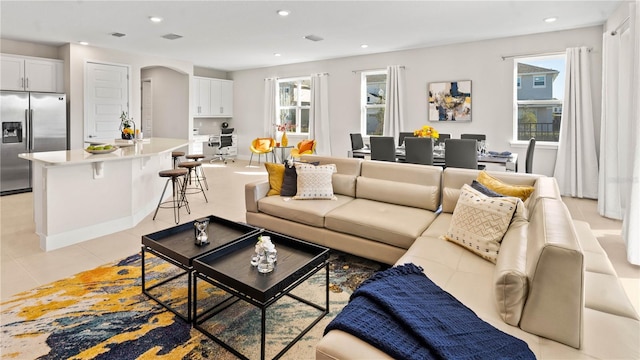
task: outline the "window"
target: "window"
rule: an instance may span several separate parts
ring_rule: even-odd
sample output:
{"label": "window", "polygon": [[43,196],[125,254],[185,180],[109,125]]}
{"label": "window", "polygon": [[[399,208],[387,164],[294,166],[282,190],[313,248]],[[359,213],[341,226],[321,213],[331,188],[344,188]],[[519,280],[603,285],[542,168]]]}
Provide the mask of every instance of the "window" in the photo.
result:
{"label": "window", "polygon": [[289,131],[300,134],[307,134],[309,130],[310,94],[310,77],[287,79],[278,80],[278,95],[279,97],[277,111],[277,118],[280,124],[289,124]]}
{"label": "window", "polygon": [[546,87],[546,76],[542,75],[540,76],[534,76],[533,79],[533,87]]}
{"label": "window", "polygon": [[538,141],[558,142],[564,92],[565,70],[565,54],[558,55],[533,57],[517,59],[514,63],[515,67],[514,140],[519,141],[527,141],[533,136]]}
{"label": "window", "polygon": [[362,72],[361,77],[361,133],[366,136],[375,135],[383,135],[384,116],[386,101],[386,83],[387,77],[386,70],[372,71]]}

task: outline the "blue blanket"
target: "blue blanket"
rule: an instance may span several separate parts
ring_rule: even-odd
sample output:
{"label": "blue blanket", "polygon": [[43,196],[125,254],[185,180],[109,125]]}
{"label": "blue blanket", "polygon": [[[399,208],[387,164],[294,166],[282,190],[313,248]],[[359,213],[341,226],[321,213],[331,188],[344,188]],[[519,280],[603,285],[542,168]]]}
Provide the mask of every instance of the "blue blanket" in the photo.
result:
{"label": "blue blanket", "polygon": [[365,282],[352,294],[349,303],[327,327],[324,334],[333,329],[338,329],[352,334],[385,352],[396,359],[536,359],[525,342],[501,331],[482,320],[471,310],[435,284],[423,273],[421,268],[413,264],[406,264],[377,273]]}

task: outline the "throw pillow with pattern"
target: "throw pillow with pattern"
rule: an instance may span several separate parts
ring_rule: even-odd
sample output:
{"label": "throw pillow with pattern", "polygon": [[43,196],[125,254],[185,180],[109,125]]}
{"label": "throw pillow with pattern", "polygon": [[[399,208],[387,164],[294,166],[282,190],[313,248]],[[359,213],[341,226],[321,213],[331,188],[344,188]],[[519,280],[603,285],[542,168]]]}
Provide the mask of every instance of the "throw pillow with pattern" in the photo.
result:
{"label": "throw pillow with pattern", "polygon": [[337,171],[335,164],[319,165],[315,166],[311,164],[303,163],[295,163],[297,178],[297,193],[293,198],[298,200],[321,199],[336,199],[333,192],[332,179],[332,175]]}

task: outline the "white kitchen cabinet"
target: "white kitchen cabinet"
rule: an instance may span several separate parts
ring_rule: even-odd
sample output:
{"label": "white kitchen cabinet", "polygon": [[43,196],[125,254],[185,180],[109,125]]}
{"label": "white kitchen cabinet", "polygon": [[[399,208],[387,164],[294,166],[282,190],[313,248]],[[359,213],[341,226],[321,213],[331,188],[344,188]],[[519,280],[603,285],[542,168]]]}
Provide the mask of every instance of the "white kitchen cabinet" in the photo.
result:
{"label": "white kitchen cabinet", "polygon": [[0,57],[1,61],[1,78],[0,89],[5,90],[31,91],[50,92],[64,92],[63,77],[63,61],[61,60],[19,56],[2,54]]}
{"label": "white kitchen cabinet", "polygon": [[195,117],[232,117],[233,113],[233,81],[229,80],[199,77],[194,77],[194,100],[195,100],[193,112]]}

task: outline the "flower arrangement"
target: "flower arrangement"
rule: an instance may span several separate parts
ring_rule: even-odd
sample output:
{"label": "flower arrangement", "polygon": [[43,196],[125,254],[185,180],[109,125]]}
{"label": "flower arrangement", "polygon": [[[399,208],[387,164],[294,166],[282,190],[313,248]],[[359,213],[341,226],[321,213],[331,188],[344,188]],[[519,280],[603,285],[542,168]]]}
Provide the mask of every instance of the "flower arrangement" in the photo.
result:
{"label": "flower arrangement", "polygon": [[127,113],[123,111],[120,117],[121,121],[120,128],[121,134],[121,138],[129,140],[130,139],[134,139],[135,129],[135,123],[132,118],[128,118],[128,117]]}
{"label": "flower arrangement", "polygon": [[293,130],[295,128],[292,124],[286,123],[283,123],[279,124],[273,124],[277,131],[282,132]]}
{"label": "flower arrangement", "polygon": [[434,128],[430,126],[426,125],[425,124],[422,128],[415,130],[414,129],[413,135],[417,137],[429,137],[434,139],[438,139],[439,135],[438,131]]}

